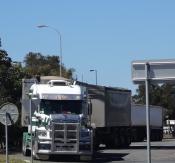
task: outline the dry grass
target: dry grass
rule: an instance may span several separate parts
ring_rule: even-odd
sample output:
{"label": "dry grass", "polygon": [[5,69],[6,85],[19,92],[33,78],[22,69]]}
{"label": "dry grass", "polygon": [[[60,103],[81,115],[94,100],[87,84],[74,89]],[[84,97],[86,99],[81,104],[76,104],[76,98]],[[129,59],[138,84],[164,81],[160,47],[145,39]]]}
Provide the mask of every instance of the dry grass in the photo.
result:
{"label": "dry grass", "polygon": [[[27,163],[25,161],[18,159],[13,156],[9,156],[9,163]],[[6,161],[6,155],[0,154],[0,163],[5,163]]]}

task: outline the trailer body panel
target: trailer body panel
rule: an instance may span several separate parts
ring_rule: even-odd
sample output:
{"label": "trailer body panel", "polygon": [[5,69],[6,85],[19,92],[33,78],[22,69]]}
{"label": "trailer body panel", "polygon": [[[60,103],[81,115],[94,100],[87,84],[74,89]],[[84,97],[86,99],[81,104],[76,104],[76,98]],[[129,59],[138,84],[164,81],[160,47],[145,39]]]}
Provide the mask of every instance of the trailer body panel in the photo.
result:
{"label": "trailer body panel", "polygon": [[[137,105],[132,104],[131,111],[131,122],[132,126],[146,126],[146,106],[144,105]],[[162,127],[163,121],[163,108],[159,106],[154,106],[150,105],[149,110],[150,108],[150,126],[158,127]]]}
{"label": "trailer body panel", "polygon": [[131,124],[131,91],[126,89],[111,87],[100,86],[87,84],[86,86],[88,90],[88,95],[90,96],[92,104],[92,111],[91,120],[93,124],[97,127],[107,127],[126,126],[130,126]]}

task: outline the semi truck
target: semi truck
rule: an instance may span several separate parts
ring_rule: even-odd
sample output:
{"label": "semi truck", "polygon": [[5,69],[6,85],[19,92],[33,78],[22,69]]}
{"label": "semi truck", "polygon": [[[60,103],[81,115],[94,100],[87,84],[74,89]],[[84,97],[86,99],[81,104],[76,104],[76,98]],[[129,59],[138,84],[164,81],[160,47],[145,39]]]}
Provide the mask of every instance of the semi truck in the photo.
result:
{"label": "semi truck", "polygon": [[[146,107],[145,105],[137,104],[132,104],[131,107],[131,117],[132,135],[132,141],[143,141],[145,138],[146,140]],[[151,105],[149,106],[150,112],[150,140],[153,141],[161,141],[163,137],[163,109],[161,106],[157,106]]]}
{"label": "semi truck", "polygon": [[[56,77],[44,77],[40,77],[39,80],[35,79],[23,79],[22,100],[22,125],[28,129],[23,134],[23,154],[27,155],[31,152],[31,148],[33,149],[33,158],[46,160],[49,159],[50,155],[79,155],[80,157],[89,156],[92,158],[94,151],[97,150],[100,144],[104,144],[108,147],[116,148],[129,146],[131,142],[131,91],[126,89],[92,85],[85,83],[67,80],[67,79]],[[30,109],[32,116],[32,128],[30,128]],[[33,147],[31,147],[31,137],[33,138]]]}

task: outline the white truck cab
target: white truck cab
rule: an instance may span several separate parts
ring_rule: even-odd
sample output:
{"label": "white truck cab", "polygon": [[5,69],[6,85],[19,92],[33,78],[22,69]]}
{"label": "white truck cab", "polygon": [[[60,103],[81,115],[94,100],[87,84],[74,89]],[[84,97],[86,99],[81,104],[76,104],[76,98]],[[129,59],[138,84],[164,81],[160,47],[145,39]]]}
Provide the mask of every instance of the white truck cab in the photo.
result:
{"label": "white truck cab", "polygon": [[[32,118],[32,122],[33,142],[33,154],[35,158],[40,159],[48,159],[50,155],[67,155],[92,155],[93,151],[93,137],[92,128],[88,127],[90,123],[89,121],[90,119],[88,113],[88,104],[87,93],[85,87],[80,86],[75,83],[65,80],[50,80],[47,84],[43,84],[35,83],[30,87],[30,92],[32,96],[36,98],[40,101],[38,106],[34,110]],[[30,131],[23,133],[23,152],[26,156],[27,150],[31,150],[30,143],[30,135],[31,137]]]}

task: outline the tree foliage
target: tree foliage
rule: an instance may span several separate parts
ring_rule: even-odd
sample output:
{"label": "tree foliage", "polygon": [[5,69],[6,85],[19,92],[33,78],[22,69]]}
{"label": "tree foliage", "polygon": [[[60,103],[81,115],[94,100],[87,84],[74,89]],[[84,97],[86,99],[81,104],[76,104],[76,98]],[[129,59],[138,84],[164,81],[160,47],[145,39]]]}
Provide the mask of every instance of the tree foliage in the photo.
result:
{"label": "tree foliage", "polygon": [[[0,105],[1,105],[7,102],[11,102],[17,105],[20,114],[21,116],[21,105],[20,101],[22,94],[22,80],[25,76],[25,78],[30,78],[36,75],[41,75],[45,76],[50,75],[54,75],[59,76],[60,61],[58,56],[44,56],[40,53],[33,53],[31,52],[26,55],[24,59],[25,64],[23,67],[20,63],[16,63],[12,61],[5,50],[0,50]],[[9,142],[11,139],[11,145],[15,143],[15,147],[16,146],[22,147],[18,144],[21,143],[22,137],[21,119],[19,118],[18,122],[14,125],[9,127]],[[63,77],[69,78],[73,78],[72,77],[74,70],[75,69],[67,69],[63,64],[62,67],[62,71]],[[4,139],[4,128],[5,127],[0,124],[0,147],[1,149],[1,144]]]}
{"label": "tree foliage", "polygon": [[22,67],[19,65],[14,64],[11,59],[8,55],[6,51],[2,50],[0,50],[0,104],[4,103],[4,102],[8,101],[16,103],[20,104],[19,103],[19,102],[21,95],[21,79],[22,79],[24,75],[22,72]]}
{"label": "tree foliage", "polygon": [[[5,50],[0,50],[0,105],[1,105],[7,102],[11,102],[18,106],[19,112],[21,112],[21,107],[20,103],[22,83],[21,80],[24,76],[24,74],[22,68],[20,64],[13,63],[11,59]],[[10,133],[12,137],[11,138],[13,139],[8,138],[13,142],[17,142],[16,141],[15,139],[19,138],[20,130],[21,132],[20,121],[20,117],[18,121],[15,125],[9,127],[9,135]],[[3,127],[1,123],[0,125],[0,146],[1,148],[1,144],[4,139],[4,125]]]}
{"label": "tree foliage", "polygon": [[[49,55],[45,56],[40,53],[36,53],[30,52],[25,56],[24,63],[25,61],[25,69],[26,73],[30,76],[38,75],[47,76],[59,76],[60,65],[60,61],[59,56],[51,56]],[[62,67],[62,73],[63,77],[69,78],[73,78],[72,77],[74,70],[75,69],[66,69],[66,68],[63,64]]]}

